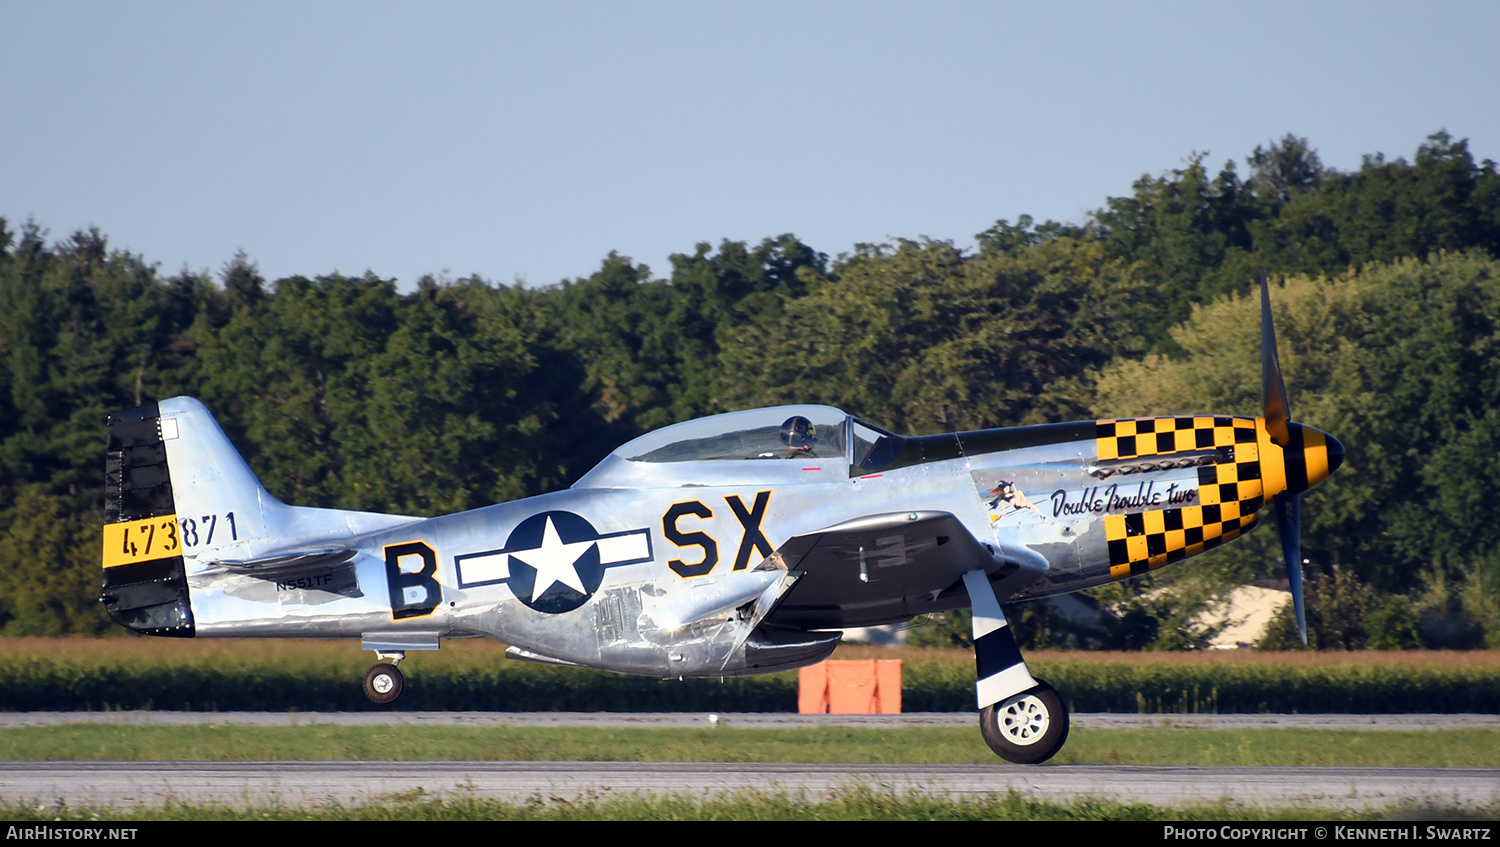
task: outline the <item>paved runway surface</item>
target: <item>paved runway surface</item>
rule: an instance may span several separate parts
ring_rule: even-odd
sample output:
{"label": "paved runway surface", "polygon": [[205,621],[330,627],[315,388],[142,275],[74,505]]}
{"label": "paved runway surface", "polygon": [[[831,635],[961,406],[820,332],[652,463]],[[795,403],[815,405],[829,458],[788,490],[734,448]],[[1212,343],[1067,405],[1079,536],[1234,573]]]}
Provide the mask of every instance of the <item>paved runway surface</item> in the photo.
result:
{"label": "paved runway surface", "polygon": [[355,803],[418,790],[428,795],[458,793],[509,801],[568,799],[633,792],[697,796],[758,790],[817,797],[859,786],[900,793],[912,791],[962,798],[1014,791],[1039,799],[1064,800],[1088,796],[1172,806],[1215,802],[1224,797],[1245,805],[1313,805],[1322,807],[1379,808],[1401,801],[1431,800],[1445,807],[1471,807],[1500,800],[1500,769],[1348,768],[1099,766],[1093,765],[1030,766],[649,763],[471,762],[0,762],[0,793],[6,800],[50,804],[61,800],[73,805],[156,806],[171,800],[238,805]]}
{"label": "paved runway surface", "polygon": [[[1308,805],[1377,809],[1398,802],[1431,801],[1446,807],[1500,803],[1500,768],[1331,768],[1050,765],[915,765],[497,762],[0,762],[0,798],[10,801],[124,806],[159,805],[168,801],[293,805],[360,802],[418,790],[430,795],[457,792],[510,801],[614,795],[622,792],[703,795],[759,790],[822,796],[856,786],[903,793],[913,791],[963,798],[1013,791],[1035,798],[1065,800],[1088,796],[1164,805],[1210,803],[1225,798],[1247,805]],[[407,725],[615,725],[680,727],[709,725],[707,714],[452,713],[416,712],[324,713],[208,713],[130,712],[122,713],[0,713],[0,728],[86,722],[121,724],[243,724],[276,725],[323,723]],[[1073,715],[1074,726],[1108,728],[1131,726],[1407,729],[1473,727],[1500,728],[1500,717],[1479,715],[1318,716],[1090,715]],[[937,713],[887,716],[805,716],[782,714],[729,714],[716,716],[720,725],[763,727],[814,725],[891,726],[973,724],[973,715]]]}

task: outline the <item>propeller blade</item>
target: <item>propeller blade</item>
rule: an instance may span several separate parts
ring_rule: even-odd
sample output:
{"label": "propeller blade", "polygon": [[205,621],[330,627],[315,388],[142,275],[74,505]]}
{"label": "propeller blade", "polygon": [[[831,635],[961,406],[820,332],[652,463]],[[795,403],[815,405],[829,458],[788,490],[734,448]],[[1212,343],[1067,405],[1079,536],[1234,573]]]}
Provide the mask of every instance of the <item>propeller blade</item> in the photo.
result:
{"label": "propeller blade", "polygon": [[1288,425],[1290,417],[1289,404],[1280,366],[1270,304],[1268,284],[1266,274],[1263,270],[1258,278],[1262,296],[1262,328],[1261,351],[1262,359],[1264,418],[1267,431],[1272,441],[1283,448],[1290,446],[1291,436]]}
{"label": "propeller blade", "polygon": [[1298,630],[1303,645],[1307,646],[1307,633],[1303,595],[1302,562],[1300,551],[1300,498],[1295,494],[1282,494],[1274,499],[1274,508],[1291,590]]}

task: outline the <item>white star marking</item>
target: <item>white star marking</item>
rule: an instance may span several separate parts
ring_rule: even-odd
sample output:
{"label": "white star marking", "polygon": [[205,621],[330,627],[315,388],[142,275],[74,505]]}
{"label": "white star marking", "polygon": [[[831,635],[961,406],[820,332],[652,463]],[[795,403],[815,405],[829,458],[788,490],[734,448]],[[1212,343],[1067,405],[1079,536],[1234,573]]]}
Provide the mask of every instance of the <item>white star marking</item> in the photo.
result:
{"label": "white star marking", "polygon": [[511,557],[535,569],[536,573],[531,595],[533,601],[539,598],[553,585],[560,582],[582,594],[588,594],[575,567],[576,562],[597,541],[593,540],[568,543],[562,543],[550,516],[546,520],[541,547],[529,550],[510,553]]}

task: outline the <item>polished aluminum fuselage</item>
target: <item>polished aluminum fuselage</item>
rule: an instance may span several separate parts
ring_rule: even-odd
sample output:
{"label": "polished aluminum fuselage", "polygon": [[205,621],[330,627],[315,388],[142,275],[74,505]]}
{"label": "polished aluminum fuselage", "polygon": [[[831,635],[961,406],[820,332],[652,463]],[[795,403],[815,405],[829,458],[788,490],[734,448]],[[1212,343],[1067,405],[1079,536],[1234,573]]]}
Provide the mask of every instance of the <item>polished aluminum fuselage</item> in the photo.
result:
{"label": "polished aluminum fuselage", "polygon": [[[874,469],[853,465],[853,446],[832,457],[805,455],[766,460],[637,462],[618,450],[568,490],[432,519],[341,519],[358,513],[323,512],[345,529],[319,536],[314,510],[298,510],[301,546],[324,542],[344,548],[343,556],[275,571],[225,567],[223,549],[183,552],[197,636],[362,637],[368,642],[419,643],[424,639],[482,636],[508,643],[518,656],[623,672],[665,676],[736,675],[795,666],[812,653],[790,651],[779,661],[757,646],[757,628],[776,623],[776,603],[799,579],[798,564],[775,554],[791,541],[876,514],[950,514],[989,556],[974,555],[973,566],[1007,588],[1001,599],[1026,599],[1069,592],[1133,575],[1202,551],[1251,528],[1261,505],[1287,485],[1275,472],[1261,473],[1261,458],[1274,450],[1259,419],[1195,417],[1083,423],[907,440],[905,460]],[[918,611],[967,606],[952,573],[935,574],[929,585],[900,550],[879,546],[859,547],[860,578],[840,601],[839,622],[869,624],[899,621]],[[283,519],[266,518],[262,538],[287,537]],[[904,601],[881,593],[903,567]],[[998,581],[1007,566],[1025,580]]]}

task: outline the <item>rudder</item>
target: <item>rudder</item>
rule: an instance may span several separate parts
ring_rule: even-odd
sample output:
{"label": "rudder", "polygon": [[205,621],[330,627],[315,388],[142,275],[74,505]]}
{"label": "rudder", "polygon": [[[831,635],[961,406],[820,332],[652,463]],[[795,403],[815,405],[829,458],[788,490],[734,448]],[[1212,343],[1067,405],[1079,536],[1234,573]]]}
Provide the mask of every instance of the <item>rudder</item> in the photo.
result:
{"label": "rudder", "polygon": [[105,478],[106,486],[103,550],[104,585],[101,598],[111,619],[141,634],[191,638],[195,633],[166,449],[162,435],[159,405],[153,402],[109,417]]}

